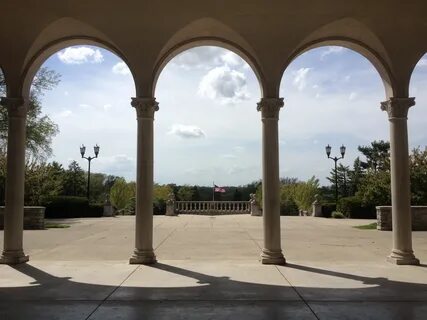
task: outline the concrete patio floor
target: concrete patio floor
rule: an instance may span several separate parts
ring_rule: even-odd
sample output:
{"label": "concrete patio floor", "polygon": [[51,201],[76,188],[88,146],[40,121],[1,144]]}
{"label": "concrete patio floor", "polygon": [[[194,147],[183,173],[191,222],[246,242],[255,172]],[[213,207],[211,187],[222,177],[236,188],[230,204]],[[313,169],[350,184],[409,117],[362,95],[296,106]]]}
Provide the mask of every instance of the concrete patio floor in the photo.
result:
{"label": "concrete patio floor", "polygon": [[[262,218],[246,216],[187,216],[174,217],[155,216],[154,242],[159,263],[152,266],[129,265],[127,261],[133,249],[133,217],[67,220],[71,228],[24,232],[26,253],[30,254],[30,263],[13,267],[0,265],[0,319],[265,319],[427,319],[427,232],[413,232],[415,254],[423,262],[421,266],[396,266],[384,262],[391,245],[391,233],[372,230],[358,230],[351,226],[373,222],[368,220],[339,220],[305,217],[282,217],[282,245],[288,262],[287,266],[267,266],[259,264],[257,260],[262,244]],[[0,233],[0,246],[4,236]]]}

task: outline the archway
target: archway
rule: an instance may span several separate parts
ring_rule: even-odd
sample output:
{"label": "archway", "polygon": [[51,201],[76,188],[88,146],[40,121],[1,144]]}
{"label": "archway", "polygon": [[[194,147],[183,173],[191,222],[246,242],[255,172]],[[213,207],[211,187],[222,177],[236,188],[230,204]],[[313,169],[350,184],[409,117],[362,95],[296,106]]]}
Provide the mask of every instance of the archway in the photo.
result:
{"label": "archway", "polygon": [[[78,196],[82,205],[81,209],[74,208],[74,212],[69,213],[51,211],[47,216],[51,218],[77,217],[76,213],[82,216],[102,216],[102,205],[98,205],[96,210],[88,204],[82,204],[86,196],[87,163],[79,153],[79,146],[84,144],[88,147],[85,156],[94,157],[93,146],[100,144],[100,157],[93,163],[91,185],[90,202],[103,203],[111,186],[106,183],[107,175],[124,176],[129,180],[135,180],[136,154],[135,150],[136,138],[135,112],[130,105],[130,98],[136,94],[131,72],[124,61],[112,52],[100,46],[90,46],[84,38],[79,46],[74,45],[80,41],[73,40],[53,44],[37,54],[26,68],[23,84],[23,97],[29,97],[27,116],[18,114],[16,124],[20,126],[19,132],[25,131],[25,123],[28,138],[31,130],[37,130],[39,140],[45,145],[52,146],[53,154],[47,152],[40,158],[27,156],[27,175],[25,181],[25,205],[44,205],[47,197]],[[6,226],[5,233],[12,231],[19,228],[18,219],[16,225]],[[33,179],[28,175],[33,171],[41,172],[40,177]],[[13,155],[8,154],[10,159],[19,158],[24,161],[23,154]],[[75,167],[66,169],[71,160],[77,160]],[[22,177],[22,169],[18,166],[16,172]],[[62,132],[55,136],[57,124]],[[57,86],[58,72],[62,81]],[[63,207],[71,206],[71,202],[62,204]],[[25,150],[25,143],[18,151]],[[32,160],[28,169],[28,159]],[[95,190],[95,186],[101,188],[101,190]],[[67,174],[76,173],[72,177]]]}
{"label": "archway", "polygon": [[[155,96],[160,105],[160,110],[156,113],[154,143],[155,155],[154,180],[161,184],[175,183],[181,186],[186,185],[198,186],[200,198],[196,199],[212,202],[212,182],[220,186],[235,186],[248,184],[261,178],[261,126],[260,115],[255,108],[261,97],[261,91],[257,76],[245,60],[232,51],[218,47],[193,44],[193,47],[178,51],[171,57],[159,76]],[[207,237],[202,237],[197,241],[206,241]],[[215,200],[220,200],[219,194],[215,194]],[[210,188],[209,194],[201,193]],[[226,201],[234,198],[221,198]],[[207,226],[200,225],[201,230]],[[211,241],[221,241],[221,239],[214,239]]]}
{"label": "archway", "polygon": [[[156,93],[156,97],[160,104],[160,111],[156,116],[156,174],[158,182],[171,182],[162,177],[162,172],[170,176],[176,176],[177,172],[168,171],[173,165],[168,165],[166,161],[175,161],[166,155],[171,151],[182,160],[183,164],[194,166],[194,177],[200,177],[199,172],[203,172],[207,166],[212,167],[209,177],[202,181],[191,180],[187,181],[182,179],[188,178],[189,171],[184,168],[178,169],[183,173],[176,182],[183,183],[202,183],[210,185],[211,181],[215,181],[215,174],[226,178],[230,175],[224,169],[241,161],[243,156],[250,154],[259,154],[259,138],[260,126],[259,115],[256,110],[256,104],[260,98],[261,94],[256,75],[245,61],[233,52],[217,47],[199,46],[175,56],[163,70],[159,78]],[[254,162],[250,165],[256,167],[252,172],[252,179],[257,179],[260,172],[260,157],[255,157]],[[233,181],[225,179],[221,184],[233,183]],[[200,150],[195,158],[194,147]],[[229,161],[228,165],[224,163],[217,164],[222,161]],[[238,183],[246,183],[241,178]]]}
{"label": "archway", "polygon": [[[361,187],[354,182],[349,174],[356,170],[354,161],[358,156],[363,163],[369,162],[359,150],[357,146],[369,146],[373,140],[389,141],[389,131],[386,115],[380,109],[380,101],[384,100],[384,82],[374,66],[358,52],[341,46],[325,46],[306,51],[293,60],[284,73],[280,91],[286,102],[280,118],[281,129],[280,134],[281,144],[281,176],[307,181],[313,176],[319,179],[320,186],[334,185],[334,164],[326,155],[325,148],[328,144],[332,146],[332,157],[340,157],[340,146],[344,144],[346,148],[344,159],[340,162],[350,170],[344,170],[344,175],[339,177],[338,198],[356,195]],[[335,203],[334,190],[327,194],[325,188],[321,188],[324,202]],[[311,202],[315,200],[312,193],[312,198],[299,209],[311,212]],[[282,186],[283,198],[288,199],[287,195],[288,189]],[[374,208],[370,208],[369,218],[375,218]],[[389,179],[389,170],[383,175]],[[384,189],[390,193],[388,184]],[[331,183],[325,178],[331,177]],[[284,184],[293,182],[289,179]]]}

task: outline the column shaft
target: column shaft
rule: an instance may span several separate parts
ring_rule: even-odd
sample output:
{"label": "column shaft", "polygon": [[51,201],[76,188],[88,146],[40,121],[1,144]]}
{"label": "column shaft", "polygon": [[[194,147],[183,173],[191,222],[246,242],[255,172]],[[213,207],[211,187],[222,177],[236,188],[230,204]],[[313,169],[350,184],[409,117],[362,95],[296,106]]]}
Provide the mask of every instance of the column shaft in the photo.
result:
{"label": "column shaft", "polygon": [[266,99],[264,97],[258,105],[258,109],[262,114],[262,164],[263,168],[262,173],[263,207],[263,218],[264,246],[261,255],[261,262],[264,264],[283,264],[286,262],[281,249],[280,204],[280,188],[279,165],[278,123],[278,117],[280,109],[283,105],[283,99],[272,98]]}
{"label": "column shaft", "polygon": [[4,249],[0,259],[0,263],[11,264],[23,263],[28,261],[29,257],[24,254],[23,247],[23,231],[24,209],[25,160],[26,138],[26,120],[27,104],[23,99],[17,98],[2,98],[1,105],[8,107],[8,133],[7,156],[7,170],[5,200],[4,229]]}
{"label": "column shaft", "polygon": [[398,264],[419,264],[419,260],[415,258],[412,248],[412,223],[410,183],[409,155],[408,148],[407,115],[409,108],[415,104],[414,98],[392,98],[382,104],[382,109],[388,112],[390,124],[390,143],[391,177],[392,212],[393,240],[393,248],[391,253],[387,260],[390,262]]}
{"label": "column shaft", "polygon": [[154,112],[158,110],[158,105],[154,98],[132,98],[132,106],[136,108],[137,112],[138,129],[137,138],[137,162],[136,197],[135,248],[133,256],[129,259],[131,264],[151,264],[156,262],[156,259],[153,248],[153,160],[153,130]]}

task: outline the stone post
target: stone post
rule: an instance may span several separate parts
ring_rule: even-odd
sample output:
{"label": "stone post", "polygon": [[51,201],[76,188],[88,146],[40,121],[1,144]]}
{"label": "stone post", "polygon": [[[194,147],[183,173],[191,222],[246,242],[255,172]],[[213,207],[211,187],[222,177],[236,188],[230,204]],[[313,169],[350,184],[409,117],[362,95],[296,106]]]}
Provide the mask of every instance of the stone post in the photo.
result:
{"label": "stone post", "polygon": [[262,180],[263,202],[263,218],[264,244],[260,259],[263,264],[285,264],[286,262],[281,250],[280,221],[280,188],[279,165],[278,121],[280,108],[284,106],[283,98],[264,98],[258,103],[257,110],[261,111],[262,123]]}
{"label": "stone post", "polygon": [[153,130],[154,114],[159,108],[155,98],[132,98],[131,105],[136,109],[138,126],[137,127],[137,161],[136,194],[136,204],[135,247],[134,253],[130,259],[130,264],[152,264],[156,262],[156,259],[153,248]]}
{"label": "stone post", "polygon": [[168,195],[168,199],[166,202],[166,211],[165,215],[168,216],[175,216],[176,214],[175,205],[175,201],[176,201],[174,193],[173,192]]}
{"label": "stone post", "polygon": [[256,199],[256,195],[252,193],[251,195],[250,193],[250,202],[249,200],[250,206],[250,212],[251,216],[262,216],[262,212],[258,204]]}
{"label": "stone post", "polygon": [[410,194],[410,177],[408,141],[407,122],[407,116],[409,108],[415,104],[415,98],[390,98],[390,100],[381,103],[381,109],[388,113],[390,125],[391,181],[392,211],[393,239],[393,248],[391,253],[387,259],[390,262],[401,265],[418,265],[419,261],[414,255],[412,247],[412,232]]}
{"label": "stone post", "polygon": [[21,98],[1,98],[1,105],[7,108],[8,112],[8,133],[7,156],[7,170],[5,200],[4,233],[4,248],[0,259],[0,263],[7,264],[17,264],[29,261],[29,256],[25,255],[23,249],[23,231],[24,207],[25,160],[26,140],[26,125],[27,101]]}

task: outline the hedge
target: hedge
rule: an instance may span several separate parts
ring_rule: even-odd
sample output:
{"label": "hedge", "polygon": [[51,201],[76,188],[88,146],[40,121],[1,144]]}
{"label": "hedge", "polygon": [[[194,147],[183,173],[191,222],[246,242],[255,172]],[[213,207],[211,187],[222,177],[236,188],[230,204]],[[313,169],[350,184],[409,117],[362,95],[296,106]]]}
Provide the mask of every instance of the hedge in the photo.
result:
{"label": "hedge", "polygon": [[88,199],[84,197],[62,196],[57,196],[55,197],[51,197],[44,200],[42,205],[46,207],[45,216],[47,218],[69,218],[92,217],[101,217],[103,214],[103,206],[99,204],[89,204]]}
{"label": "hedge", "polygon": [[321,208],[322,214],[323,217],[330,218],[332,214],[332,212],[336,211],[337,207],[335,203],[324,203]]}
{"label": "hedge", "polygon": [[346,217],[356,219],[372,219],[376,217],[376,212],[374,206],[365,206],[359,198],[355,196],[351,196],[353,197],[349,197],[341,198],[338,202],[337,211],[342,212]]}

